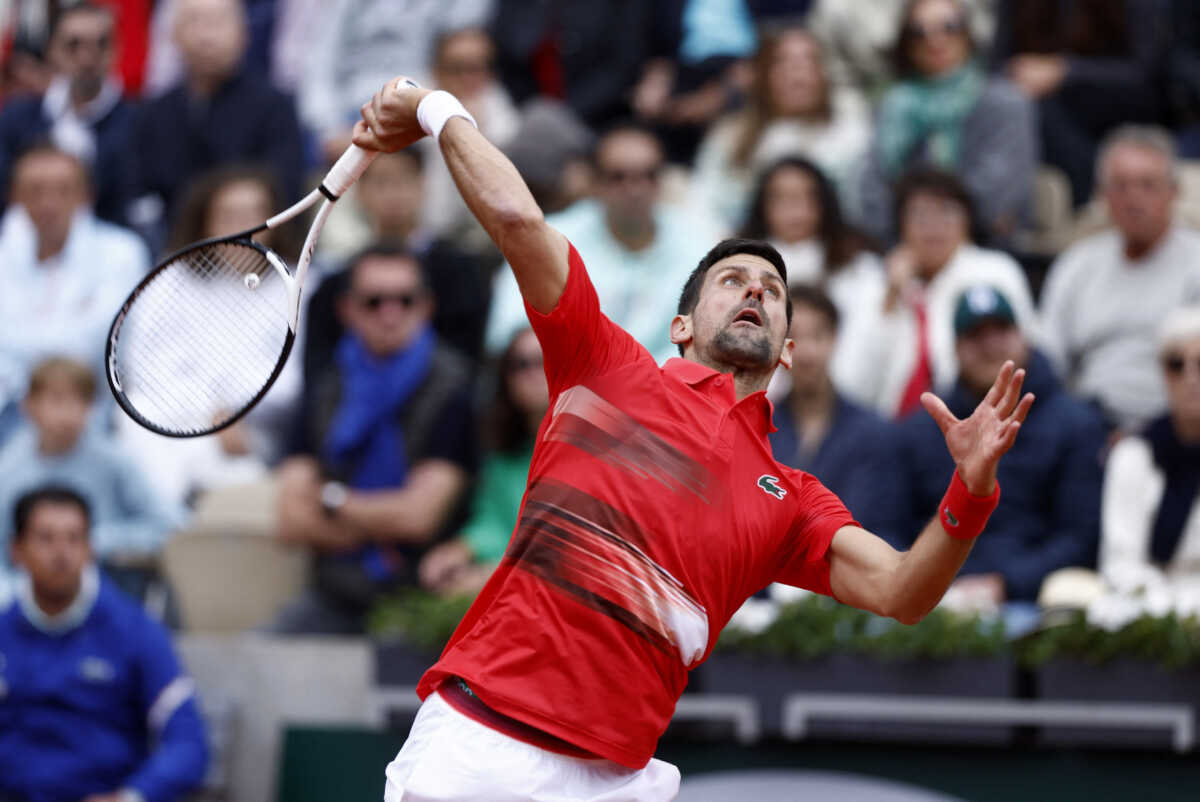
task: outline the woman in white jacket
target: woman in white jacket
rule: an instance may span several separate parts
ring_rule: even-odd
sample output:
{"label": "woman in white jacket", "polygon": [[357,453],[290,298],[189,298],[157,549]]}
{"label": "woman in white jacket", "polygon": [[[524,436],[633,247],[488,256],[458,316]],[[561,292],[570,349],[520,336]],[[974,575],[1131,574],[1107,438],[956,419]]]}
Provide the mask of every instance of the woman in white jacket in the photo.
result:
{"label": "woman in white jacket", "polygon": [[1125,437],[1113,447],[1107,463],[1102,499],[1101,573],[1112,589],[1126,593],[1166,589],[1175,594],[1200,594],[1200,506],[1196,504],[1200,488],[1200,306],[1179,307],[1164,320],[1160,333],[1158,354],[1168,400],[1168,410],[1138,434]]}
{"label": "woman in white jacket", "polygon": [[886,291],[855,319],[857,324],[843,332],[845,363],[851,368],[841,379],[846,394],[890,417],[904,415],[918,407],[921,392],[953,384],[958,374],[953,327],[954,303],[965,289],[976,284],[990,284],[1011,300],[1019,327],[1028,335],[1033,333],[1034,319],[1032,298],[1025,273],[1014,259],[1003,252],[977,247],[972,238],[978,227],[970,197],[962,182],[949,172],[923,166],[903,176],[895,191],[895,219],[901,242],[885,258]]}

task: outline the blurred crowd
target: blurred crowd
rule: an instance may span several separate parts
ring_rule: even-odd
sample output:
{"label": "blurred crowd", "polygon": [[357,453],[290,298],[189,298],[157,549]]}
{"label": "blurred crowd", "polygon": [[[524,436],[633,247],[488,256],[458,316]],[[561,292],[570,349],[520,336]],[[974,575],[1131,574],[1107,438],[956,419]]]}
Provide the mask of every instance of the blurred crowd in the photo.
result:
{"label": "blurred crowd", "polygon": [[[299,343],[278,382],[250,415],[210,438],[171,441],[139,428],[110,401],[102,362],[108,324],[127,293],[156,260],[191,241],[245,230],[302,195],[346,147],[361,104],[398,73],[453,92],[517,166],[553,224],[569,237],[587,264],[605,311],[661,360],[676,355],[667,333],[682,283],[701,255],[724,235],[766,238],[786,257],[794,305],[795,365],[773,383],[776,459],[813,473],[842,497],[861,523],[903,549],[932,515],[953,466],[919,396],[932,388],[961,416],[975,407],[1007,359],[1024,368],[1037,401],[1013,452],[1001,463],[1002,501],[947,599],[974,608],[1147,593],[1186,613],[1200,612],[1200,241],[1200,49],[1200,10],[1187,0],[282,0],[8,0],[0,8],[0,493],[0,598],[35,599],[38,575],[73,563],[39,563],[14,544],[31,517],[29,498],[71,507],[68,490],[83,499],[89,548],[108,579],[169,625],[185,625],[161,566],[174,540],[197,530],[247,528],[310,557],[304,590],[262,626],[281,633],[362,633],[371,606],[400,586],[448,594],[477,592],[507,547],[547,394],[540,353],[511,273],[461,200],[432,140],[376,160],[329,221],[313,263]],[[295,259],[296,226],[263,234],[263,243]],[[1045,582],[1069,567],[1089,570],[1087,585]]]}

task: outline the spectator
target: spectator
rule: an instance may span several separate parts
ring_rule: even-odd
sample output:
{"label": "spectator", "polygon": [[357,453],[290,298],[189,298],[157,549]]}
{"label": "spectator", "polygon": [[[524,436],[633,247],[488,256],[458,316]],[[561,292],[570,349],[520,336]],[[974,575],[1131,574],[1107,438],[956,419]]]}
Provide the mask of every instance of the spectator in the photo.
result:
{"label": "spectator", "polygon": [[[985,534],[977,542],[950,592],[989,605],[1009,601],[1034,601],[1044,578],[1061,567],[1094,565],[1098,543],[1101,477],[1100,460],[1104,442],[1104,426],[1095,412],[1066,393],[1044,356],[1030,345],[1019,329],[1014,305],[1004,293],[989,285],[974,285],[955,298],[954,325],[960,374],[957,382],[940,395],[954,414],[969,413],[982,399],[1007,359],[1027,371],[1024,388],[1038,398],[1022,427],[1022,436],[997,476],[1003,493]],[[933,418],[919,412],[902,421],[897,431],[900,459],[888,497],[898,505],[893,532],[908,532],[908,524],[924,522],[936,513],[946,480],[956,467],[945,454],[943,436]]]}
{"label": "spectator", "polygon": [[481,589],[502,557],[516,524],[524,493],[537,432],[548,408],[549,397],[540,344],[531,329],[526,328],[515,335],[499,361],[497,389],[490,410],[486,440],[490,450],[484,460],[479,483],[473,494],[473,513],[457,538],[432,549],[419,566],[421,584],[430,590],[449,595],[473,595]]}
{"label": "spectator", "polygon": [[992,59],[1036,105],[1043,160],[1066,171],[1076,207],[1091,199],[1097,148],[1108,131],[1123,123],[1158,123],[1163,113],[1163,59],[1167,4],[1153,0],[1000,0]]}
{"label": "spectator", "polygon": [[762,174],[751,202],[749,217],[741,236],[769,241],[782,255],[787,267],[789,284],[819,285],[828,293],[838,312],[838,336],[830,368],[835,384],[840,386],[851,373],[843,343],[854,338],[859,319],[873,320],[875,316],[860,314],[882,304],[887,283],[880,259],[869,247],[868,239],[843,219],[833,185],[813,162],[801,157],[788,156],[773,164]]}
{"label": "spectator", "polygon": [[1186,306],[1169,312],[1158,334],[1158,363],[1167,388],[1168,412],[1152,420],[1142,432],[1120,439],[1109,454],[1104,478],[1100,567],[1103,577],[1118,591],[1134,593],[1151,589],[1191,587],[1193,593],[1200,585],[1200,518],[1193,514],[1200,494],[1200,306]]}
{"label": "spectator", "polygon": [[949,173],[930,168],[918,168],[901,179],[896,190],[894,225],[900,233],[900,242],[886,257],[887,288],[881,303],[863,311],[845,346],[845,363],[854,370],[845,376],[844,392],[887,416],[902,415],[918,408],[920,394],[928,389],[953,385],[958,373],[953,330],[954,302],[967,285],[989,282],[1010,298],[1020,326],[1027,330],[1033,326],[1033,304],[1027,280],[1019,265],[1008,254],[978,247],[972,240],[978,228],[972,200],[963,184]]}
{"label": "spectator", "polygon": [[[590,276],[607,315],[634,336],[659,361],[676,354],[666,323],[675,314],[675,299],[660,289],[677,279],[682,286],[692,265],[703,256],[704,243],[713,237],[705,222],[659,202],[659,177],[665,160],[658,139],[652,132],[633,123],[623,123],[609,130],[598,142],[593,156],[597,181],[597,198],[580,201],[547,220],[566,235],[589,266]],[[512,273],[507,268],[498,274],[487,332],[488,350],[498,353],[526,321],[524,305]]]}
{"label": "spectator", "polygon": [[989,241],[1007,242],[1028,216],[1034,173],[1038,163],[1037,137],[1031,103],[1007,80],[989,77],[975,60],[976,47],[969,32],[966,7],[961,0],[908,0],[900,18],[895,53],[898,81],[882,98],[871,149],[861,183],[861,219],[875,237],[886,240],[897,235],[886,226],[892,186],[904,172],[924,163],[955,173],[969,190]]}
{"label": "spectator", "polygon": [[293,100],[241,66],[247,40],[247,24],[242,0],[177,0],[174,34],[184,63],[184,78],[172,89],[145,104],[139,111],[135,132],[139,196],[133,219],[137,225],[161,233],[163,221],[172,221],[185,186],[196,174],[231,162],[268,164],[288,200],[298,197],[304,166],[302,139]]}
{"label": "spectator", "polygon": [[[496,78],[494,71],[494,45],[486,31],[479,28],[467,28],[438,35],[434,45],[433,75],[437,87],[450,92],[466,106],[487,138],[502,149],[513,141],[521,121],[510,96]],[[437,236],[470,241],[475,252],[491,252],[491,246],[486,234],[476,221],[459,194],[434,140],[424,140],[426,173],[426,193],[422,211],[425,227]]]}
{"label": "spectator", "polygon": [[[816,0],[807,21],[809,27],[823,44],[830,78],[837,87],[850,87],[877,100],[896,78],[894,72],[895,36],[907,0]],[[970,33],[973,40],[981,45],[990,42],[995,23],[993,8],[994,0],[966,0]]]}
{"label": "spectator", "polygon": [[787,397],[774,407],[773,422],[777,430],[769,435],[774,456],[778,461],[816,476],[823,485],[835,493],[863,526],[873,528],[882,523],[877,502],[882,488],[891,482],[884,459],[891,436],[887,423],[875,413],[848,400],[835,389],[830,373],[830,365],[837,339],[840,314],[836,305],[824,291],[816,287],[798,285],[791,288],[793,314],[789,335],[796,344],[792,353],[791,388]]}
{"label": "spectator", "polygon": [[522,105],[520,126],[505,151],[529,187],[536,202],[546,215],[558,212],[592,193],[594,177],[589,156],[594,151],[595,135],[564,103],[548,99],[534,99]]}
{"label": "spectator", "polygon": [[1130,126],[1115,130],[1102,146],[1096,169],[1113,228],[1079,241],[1057,258],[1049,271],[1042,294],[1042,327],[1047,353],[1075,395],[1095,401],[1111,425],[1132,431],[1162,413],[1166,405],[1161,375],[1154,362],[1156,329],[1171,308],[1200,298],[1200,234],[1173,225],[1173,210],[1178,191],[1173,145],[1168,134],[1160,129]]}
{"label": "spectator", "polygon": [[696,161],[693,190],[702,207],[732,229],[742,226],[756,174],[783,155],[796,154],[811,158],[839,187],[853,189],[853,175],[870,139],[869,109],[862,97],[851,89],[831,87],[823,68],[820,42],[810,33],[800,27],[786,27],[763,37],[754,62],[754,74],[746,109],[719,120],[702,143]]}
{"label": "spectator", "polygon": [[0,280],[5,288],[0,294],[0,319],[5,322],[0,334],[0,410],[24,394],[31,365],[51,354],[71,355],[102,375],[102,356],[108,328],[121,303],[148,269],[149,259],[144,245],[134,234],[96,219],[89,210],[90,191],[85,166],[75,157],[50,145],[37,145],[19,157],[14,166],[11,185],[12,204],[0,221]]}
{"label": "spectator", "polygon": [[131,146],[134,112],[124,98],[121,83],[109,75],[117,47],[113,10],[92,1],[65,6],[55,19],[47,52],[56,76],[43,94],[17,98],[6,104],[0,116],[0,186],[6,185],[18,154],[44,139],[79,158],[95,176],[95,210],[98,217],[111,222],[124,223],[132,191],[133,153]]}
{"label": "spectator", "polygon": [[70,489],[46,485],[19,498],[15,507],[12,553],[23,572],[17,584],[16,602],[0,613],[0,686],[6,690],[0,697],[0,798],[21,800],[66,799],[100,802],[137,799],[152,802],[183,800],[202,783],[208,759],[205,732],[191,680],[182,673],[166,631],[103,577],[92,562],[89,507],[84,498]]}
{"label": "spectator", "polygon": [[108,436],[87,425],[90,408],[96,397],[96,380],[85,365],[67,359],[52,358],[37,365],[32,374],[23,410],[29,421],[17,428],[0,452],[0,521],[6,520],[19,496],[33,488],[48,482],[74,487],[87,501],[92,514],[94,551],[123,588],[137,596],[143,595],[154,573],[148,566],[179,519],[177,514],[155,494],[142,472]]}
{"label": "spectator", "polygon": [[562,101],[593,129],[604,129],[630,115],[630,94],[652,52],[655,4],[639,0],[594,0],[584,3],[529,2],[525,0],[495,0],[490,30],[497,47],[497,62],[501,79],[518,104],[539,96]]}
{"label": "spectator", "polygon": [[[483,263],[472,254],[459,248],[457,241],[434,237],[420,226],[420,213],[425,199],[424,164],[420,148],[407,148],[392,154],[380,154],[359,180],[353,190],[358,216],[353,208],[330,225],[342,230],[328,232],[340,240],[335,252],[351,255],[372,243],[384,242],[406,246],[421,261],[432,287],[434,306],[434,328],[441,340],[474,360],[481,356],[490,291]],[[348,286],[345,270],[330,274],[314,292],[308,308],[304,366],[306,375],[324,367],[343,329],[333,301]]]}
{"label": "spectator", "polygon": [[290,458],[279,468],[279,535],[284,541],[316,549],[313,584],[275,623],[281,632],[357,633],[364,630],[364,615],[381,593],[416,580],[416,563],[431,544],[462,521],[457,515],[460,499],[477,462],[469,367],[461,356],[440,343],[431,326],[433,306],[429,284],[414,256],[398,248],[370,247],[350,267],[348,288],[336,304],[346,328],[326,369],[307,378],[300,424]]}
{"label": "spectator", "polygon": [[[397,74],[407,75],[427,85],[435,38],[443,31],[485,25],[492,0],[412,0],[399,9],[394,0],[336,0],[320,11],[325,17],[316,39],[308,43],[304,78],[297,89],[301,112],[306,126],[316,132],[324,159],[333,162],[349,145],[353,124],[360,118],[360,105]],[[522,19],[535,12],[522,8],[513,14]]]}

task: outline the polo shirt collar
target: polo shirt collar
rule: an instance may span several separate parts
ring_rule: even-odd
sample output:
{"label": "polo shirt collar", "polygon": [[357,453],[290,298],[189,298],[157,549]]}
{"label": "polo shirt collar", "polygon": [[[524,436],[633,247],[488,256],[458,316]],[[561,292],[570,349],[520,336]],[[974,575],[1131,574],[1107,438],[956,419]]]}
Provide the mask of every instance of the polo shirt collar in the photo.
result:
{"label": "polo shirt collar", "polygon": [[32,583],[27,573],[21,571],[17,577],[15,597],[29,623],[47,635],[61,635],[80,626],[94,608],[100,588],[100,576],[95,564],[91,563],[83,569],[80,589],[71,604],[59,614],[52,616],[47,614],[38,606],[33,593]]}
{"label": "polo shirt collar", "polygon": [[[663,367],[664,372],[692,386],[696,386],[723,375],[714,369],[690,360],[678,357],[674,357],[667,360]],[[733,387],[731,378],[729,391],[729,395],[733,402],[731,406],[740,403],[756,404],[761,411],[761,422],[766,433],[773,433],[777,430],[773,422],[774,406],[764,392],[755,392],[738,403]]]}

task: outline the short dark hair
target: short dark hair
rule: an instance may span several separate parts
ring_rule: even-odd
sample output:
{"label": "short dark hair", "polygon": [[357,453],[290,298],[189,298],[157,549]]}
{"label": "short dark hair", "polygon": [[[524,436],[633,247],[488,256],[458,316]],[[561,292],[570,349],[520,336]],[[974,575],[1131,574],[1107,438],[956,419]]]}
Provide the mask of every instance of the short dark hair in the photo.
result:
{"label": "short dark hair", "polygon": [[423,290],[428,293],[432,292],[432,284],[428,269],[422,259],[403,243],[393,240],[383,240],[371,243],[353,254],[346,263],[345,276],[345,281],[343,285],[343,292],[348,292],[353,284],[354,272],[365,260],[372,258],[403,259],[410,261],[415,267]]}
{"label": "short dark hair", "polygon": [[[679,315],[691,315],[699,300],[702,286],[708,270],[716,263],[731,256],[741,254],[757,256],[766,260],[777,270],[786,287],[787,281],[786,265],[783,258],[776,248],[763,240],[743,238],[728,238],[716,244],[701,260],[689,276],[681,292],[677,309]],[[789,326],[792,318],[792,302],[789,295],[786,300],[786,321]],[[679,348],[681,356],[685,350],[681,343]]]}
{"label": "short dark hair", "polygon": [[902,236],[904,217],[909,203],[916,195],[928,195],[958,203],[964,210],[968,223],[968,236],[974,243],[983,243],[986,238],[973,199],[963,182],[954,173],[930,166],[918,166],[904,173],[898,181],[895,188],[893,214],[894,229],[898,238]]}
{"label": "short dark hair", "polygon": [[103,14],[109,17],[114,26],[114,33],[116,26],[116,16],[113,9],[106,5],[90,0],[78,0],[80,1],[67,4],[60,4],[57,12],[52,15],[47,40],[53,40],[64,20],[76,13],[92,13]]}
{"label": "short dark hair", "polygon": [[19,151],[11,163],[12,167],[7,178],[7,192],[11,195],[16,186],[16,180],[20,167],[30,160],[39,157],[56,157],[64,159],[75,165],[84,183],[86,191],[92,192],[94,188],[94,178],[92,170],[89,165],[76,155],[60,147],[47,137],[37,137]]}
{"label": "short dark hair", "polygon": [[90,506],[85,498],[73,488],[63,485],[50,484],[38,487],[21,495],[16,501],[13,514],[13,542],[19,542],[26,533],[30,521],[36,508],[41,504],[64,505],[72,505],[78,508],[83,515],[90,531],[91,515]]}
{"label": "short dark hair", "polygon": [[808,284],[799,284],[789,289],[789,298],[794,306],[801,306],[815,311],[822,315],[826,318],[831,329],[836,332],[840,324],[840,314],[836,306],[826,291],[819,286]]}
{"label": "short dark hair", "polygon": [[600,153],[610,140],[618,134],[634,134],[643,136],[653,141],[658,149],[663,160],[665,161],[666,152],[661,136],[654,128],[635,119],[630,118],[626,119],[620,119],[604,127],[595,138],[591,151],[590,160],[594,167],[599,167]]}

